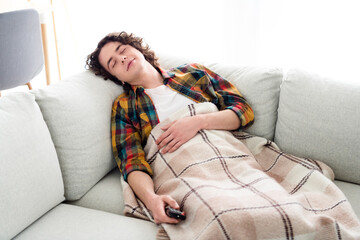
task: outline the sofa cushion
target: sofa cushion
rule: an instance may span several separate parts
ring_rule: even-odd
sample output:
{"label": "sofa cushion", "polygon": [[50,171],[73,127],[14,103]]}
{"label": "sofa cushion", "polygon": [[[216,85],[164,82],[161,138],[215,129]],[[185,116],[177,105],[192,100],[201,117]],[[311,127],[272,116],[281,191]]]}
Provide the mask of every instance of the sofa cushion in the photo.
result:
{"label": "sofa cushion", "polygon": [[46,212],[64,200],[64,188],[57,156],[49,131],[43,119],[42,115],[33,95],[26,92],[20,92],[7,95],[0,98],[0,144],[1,148],[0,153],[0,239],[10,239],[37,219]]}
{"label": "sofa cushion", "polygon": [[[273,140],[274,136],[280,90],[280,86],[283,78],[282,70],[276,68],[260,67],[253,67],[233,66],[209,63],[198,61],[199,62],[235,85],[240,92],[247,100],[253,109],[255,116],[255,121],[253,125],[247,129],[245,131],[251,134],[267,138],[268,139]],[[191,61],[184,59],[177,59],[172,57],[162,56],[160,58],[161,67],[167,69],[186,63],[190,63]]]}
{"label": "sofa cushion", "polygon": [[360,187],[358,184],[354,184],[346,182],[335,180],[334,182],[342,191],[350,203],[354,211],[358,218],[359,220],[360,218],[360,204],[358,203],[360,198]]}
{"label": "sofa cushion", "polygon": [[129,239],[155,239],[158,228],[154,223],[138,219],[118,215],[71,205],[65,204],[61,204],[49,212],[32,225],[13,239],[19,240],[23,239],[50,240],[78,239],[95,240],[104,239],[108,240]]}
{"label": "sofa cushion", "polygon": [[111,145],[111,129],[110,131],[112,104],[115,98],[122,93],[122,88],[112,82],[104,80],[87,71],[85,71],[42,89],[38,89],[33,92],[39,105],[49,129],[54,142],[60,163],[65,187],[65,196],[67,200],[77,200],[82,196],[115,166],[115,161],[113,157]]}
{"label": "sofa cushion", "polygon": [[67,201],[66,203],[78,206],[99,210],[117,214],[123,215],[124,210],[124,206],[123,193],[121,184],[120,180],[122,177],[120,172],[118,168],[115,168],[94,186],[82,197],[78,200],[74,201]]}
{"label": "sofa cushion", "polygon": [[303,71],[294,69],[289,72],[281,87],[278,121],[276,127],[275,141],[282,150],[301,157],[311,158],[323,161],[327,164],[334,170],[336,179],[360,184],[360,173],[359,169],[360,163],[360,136],[360,126],[359,122],[360,116],[360,85],[354,85],[338,82]]}

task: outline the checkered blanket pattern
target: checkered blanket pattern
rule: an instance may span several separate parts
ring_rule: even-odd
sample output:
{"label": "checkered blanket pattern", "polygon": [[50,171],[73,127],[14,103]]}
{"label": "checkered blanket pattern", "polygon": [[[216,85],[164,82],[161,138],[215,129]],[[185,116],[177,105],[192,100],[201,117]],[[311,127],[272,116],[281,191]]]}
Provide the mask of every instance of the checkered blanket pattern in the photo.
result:
{"label": "checkered blanket pattern", "polygon": [[[214,130],[202,130],[193,138],[173,153],[162,154],[157,148],[155,141],[162,132],[160,126],[178,118],[216,111],[216,107],[209,103],[194,104],[176,113],[153,129],[146,146],[147,160],[154,171],[153,179],[156,193],[171,195],[186,213],[187,219],[176,225],[166,224],[159,226],[158,239],[185,239],[360,239],[360,223],[346,198],[333,182],[334,176],[333,171],[326,165],[319,161],[301,158],[281,152],[273,142],[241,132],[234,132]],[[137,217],[152,221],[151,214],[135,196],[128,184],[122,181],[125,201],[125,215]]]}

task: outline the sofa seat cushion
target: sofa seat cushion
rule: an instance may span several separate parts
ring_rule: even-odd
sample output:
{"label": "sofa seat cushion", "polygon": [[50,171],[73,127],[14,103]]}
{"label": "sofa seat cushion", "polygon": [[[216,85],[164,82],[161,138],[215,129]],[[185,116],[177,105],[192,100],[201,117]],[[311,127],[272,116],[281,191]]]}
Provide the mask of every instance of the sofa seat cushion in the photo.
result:
{"label": "sofa seat cushion", "polygon": [[118,168],[117,167],[113,170],[102,179],[84,195],[81,199],[74,201],[66,201],[66,203],[70,204],[99,210],[117,214],[123,215],[124,208],[124,204],[122,188],[120,181],[120,179],[122,176]]}
{"label": "sofa seat cushion", "polygon": [[64,200],[64,188],[59,164],[55,149],[48,129],[38,106],[35,101],[35,97],[29,93],[25,92],[19,92],[0,97],[0,206],[0,239],[10,239],[21,231],[49,210]]}
{"label": "sofa seat cushion", "polygon": [[32,92],[35,96],[48,126],[57,152],[63,176],[65,191],[65,196],[67,200],[78,200],[93,186],[110,171],[115,167],[116,163],[113,157],[111,143],[111,114],[113,102],[116,97],[122,93],[123,88],[110,81],[105,81],[101,78],[87,71],[84,71],[45,88],[35,90]]}
{"label": "sofa seat cushion", "polygon": [[345,196],[346,196],[358,218],[360,221],[360,206],[359,202],[360,198],[360,185],[346,182],[335,180],[335,184],[342,190]]}
{"label": "sofa seat cushion", "polygon": [[360,85],[353,85],[335,81],[318,75],[299,70],[294,69],[289,71],[281,87],[280,99],[279,106],[275,137],[275,141],[282,150],[300,157],[310,158],[322,161],[331,167],[334,171],[336,179],[360,184],[360,173],[359,169],[360,163],[360,126],[359,122],[360,116]]}
{"label": "sofa seat cushion", "polygon": [[45,215],[13,239],[20,240],[30,240],[34,239],[41,240],[53,240],[76,239],[96,240],[103,239],[109,240],[128,239],[155,239],[158,227],[153,223],[138,219],[118,215],[91,209],[65,204],[60,204]]}
{"label": "sofa seat cushion", "polygon": [[[273,140],[275,131],[275,126],[277,118],[277,113],[280,91],[280,87],[283,77],[283,71],[277,68],[263,67],[256,67],[232,66],[220,64],[209,63],[198,61],[202,64],[221,76],[222,77],[235,85],[239,91],[246,99],[253,109],[255,116],[255,121],[252,126],[245,130],[251,134],[267,138],[268,139]],[[159,60],[163,68],[167,69],[178,66],[185,63],[191,63],[192,61],[167,56],[160,56]]]}

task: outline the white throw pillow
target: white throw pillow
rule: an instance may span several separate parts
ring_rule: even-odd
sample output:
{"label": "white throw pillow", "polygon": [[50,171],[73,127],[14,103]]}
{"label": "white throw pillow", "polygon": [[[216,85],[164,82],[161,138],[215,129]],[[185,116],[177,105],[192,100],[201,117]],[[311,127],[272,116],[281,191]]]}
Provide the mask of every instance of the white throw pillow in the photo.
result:
{"label": "white throw pillow", "polygon": [[360,146],[360,85],[352,85],[339,82],[300,70],[292,69],[288,74],[281,88],[278,120],[276,128],[275,141],[283,151],[291,153],[301,157],[307,157],[325,162],[334,170],[336,179],[360,184]]}
{"label": "white throw pillow", "polygon": [[[202,64],[221,76],[222,77],[235,85],[241,94],[246,98],[253,110],[255,115],[255,121],[253,125],[247,129],[245,131],[251,134],[267,138],[268,139],[273,140],[275,131],[275,126],[277,118],[277,113],[281,81],[282,83],[283,74],[281,69],[264,67],[254,67],[234,66],[230,66],[222,64],[216,64],[199,61],[196,62]],[[192,61],[181,58],[177,58],[164,55],[160,57],[159,61],[162,67],[166,69],[188,63],[193,63]]]}
{"label": "white throw pillow", "polygon": [[39,108],[35,101],[35,97],[29,93],[25,92],[19,92],[0,97],[0,144],[1,148],[0,153],[0,239],[10,239],[20,232],[40,217],[49,210],[64,200],[64,188],[58,160],[54,146],[48,129],[44,121]]}
{"label": "white throw pillow", "polygon": [[110,81],[106,81],[90,72],[84,71],[43,89],[39,89],[33,92],[40,107],[53,139],[58,156],[63,176],[65,191],[65,196],[67,200],[78,200],[103,177],[116,166],[112,151],[111,142],[111,117],[112,105],[115,98],[123,92],[122,87],[117,85]]}

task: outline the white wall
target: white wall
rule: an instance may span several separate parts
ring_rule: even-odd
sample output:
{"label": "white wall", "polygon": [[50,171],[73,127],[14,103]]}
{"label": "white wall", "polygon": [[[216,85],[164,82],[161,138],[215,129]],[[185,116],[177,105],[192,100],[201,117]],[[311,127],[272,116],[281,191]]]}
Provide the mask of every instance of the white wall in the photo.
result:
{"label": "white wall", "polygon": [[[117,0],[54,0],[54,5],[61,62],[61,69],[63,77],[83,70],[86,56],[93,50],[100,39],[110,32],[126,30],[144,38],[156,52],[186,57],[196,60],[201,59],[231,64],[273,66],[281,67],[285,69],[296,67],[333,77],[339,80],[360,83],[359,73],[360,39],[359,27],[360,19],[360,2],[356,0],[184,0],[180,1],[164,0],[133,0],[129,1]],[[57,67],[53,56],[52,61],[52,68]],[[53,74],[56,79],[56,69]]]}
{"label": "white wall", "polygon": [[[62,0],[68,10],[68,22],[72,23],[72,45],[70,40],[67,48],[76,46],[72,51],[67,51],[68,55],[78,54],[76,59],[81,59],[81,66],[86,55],[94,49],[98,41],[108,33],[123,30],[134,33],[145,38],[146,42],[157,52],[197,59],[205,59],[224,63],[252,65],[263,64],[262,53],[259,48],[267,49],[260,44],[270,45],[274,44],[281,45],[273,38],[275,33],[280,33],[281,10],[268,4],[264,1],[208,0],[193,0],[173,1],[159,0],[149,1],[145,0],[131,1],[116,1],[110,0],[92,1],[80,0],[76,1]],[[269,41],[259,41],[260,34],[270,34]],[[272,47],[265,54],[275,52]],[[279,62],[269,62],[275,66]],[[268,26],[272,26],[272,30],[267,30]],[[265,11],[266,15],[262,16],[261,12]],[[62,27],[66,28],[65,20]],[[76,66],[75,62],[68,65]],[[275,1],[277,5],[282,1]],[[59,3],[58,9],[62,8]],[[272,57],[267,58],[273,61]]]}

